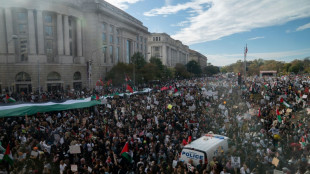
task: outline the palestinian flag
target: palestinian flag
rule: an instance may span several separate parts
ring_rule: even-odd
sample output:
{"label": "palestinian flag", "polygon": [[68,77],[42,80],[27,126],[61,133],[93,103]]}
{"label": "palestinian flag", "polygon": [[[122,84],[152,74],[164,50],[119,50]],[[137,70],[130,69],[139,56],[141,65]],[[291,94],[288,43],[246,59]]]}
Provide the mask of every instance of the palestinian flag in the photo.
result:
{"label": "palestinian flag", "polygon": [[258,113],[258,117],[261,117],[261,108],[259,108]]}
{"label": "palestinian flag", "polygon": [[133,93],[133,91],[132,87],[128,84],[127,85],[126,90],[130,91],[130,93]]}
{"label": "palestinian flag", "polygon": [[12,155],[10,151],[10,147],[8,143],[6,150],[4,154],[3,159],[0,159],[0,161],[5,161],[11,165],[13,165],[13,159]]}
{"label": "palestinian flag", "polygon": [[286,106],[288,108],[291,106],[286,102],[284,100],[282,104]]}
{"label": "palestinian flag", "polygon": [[6,98],[7,102],[15,102],[17,101],[13,98],[8,96],[10,95],[6,94]]}
{"label": "palestinian flag", "polygon": [[132,158],[129,153],[129,145],[127,141],[121,152],[121,156],[125,158],[131,163],[132,159]]}
{"label": "palestinian flag", "polygon": [[178,88],[176,84],[175,83],[174,93],[178,92]]}

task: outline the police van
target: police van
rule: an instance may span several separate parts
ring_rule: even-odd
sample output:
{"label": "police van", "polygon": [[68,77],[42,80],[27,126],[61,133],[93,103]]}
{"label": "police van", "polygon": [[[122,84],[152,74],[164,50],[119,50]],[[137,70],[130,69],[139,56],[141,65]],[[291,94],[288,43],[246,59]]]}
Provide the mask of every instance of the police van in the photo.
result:
{"label": "police van", "polygon": [[228,151],[228,142],[229,138],[225,136],[209,133],[208,133],[197,139],[189,144],[185,145],[183,149],[182,150],[181,155],[179,159],[180,161],[184,161],[186,164],[192,158],[194,166],[198,165],[200,160],[202,160],[203,164],[207,164],[209,160],[210,162],[214,156],[217,156]]}

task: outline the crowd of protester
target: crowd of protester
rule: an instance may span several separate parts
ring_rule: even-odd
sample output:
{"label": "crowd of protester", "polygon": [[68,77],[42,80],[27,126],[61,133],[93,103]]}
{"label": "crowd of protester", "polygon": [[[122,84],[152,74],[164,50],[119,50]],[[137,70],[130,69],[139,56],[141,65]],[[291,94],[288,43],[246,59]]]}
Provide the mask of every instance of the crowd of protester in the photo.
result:
{"label": "crowd of protester", "polygon": [[[92,173],[96,174],[107,173],[145,173],[155,174],[186,173],[190,174],[197,173],[219,174],[236,173],[246,174],[253,173],[273,173],[274,169],[288,173],[310,174],[309,132],[307,112],[309,87],[307,81],[308,77],[300,76],[288,76],[260,78],[256,77],[249,77],[242,85],[238,85],[235,77],[229,78],[223,75],[214,77],[172,81],[161,85],[169,88],[165,90],[156,89],[150,92],[103,99],[103,104],[92,107],[64,111],[40,113],[33,115],[17,117],[0,118],[0,140],[4,148],[9,143],[15,163],[9,168],[12,173]],[[206,133],[211,131],[216,134],[224,135],[230,138],[229,148],[228,152],[222,152],[207,164],[201,164],[189,168],[187,164],[178,159],[186,141],[190,135],[193,141]],[[127,141],[129,145],[129,154],[132,160],[122,157],[121,152]],[[240,157],[241,163],[240,167],[233,167],[231,161],[231,156]],[[72,145],[80,146],[81,153],[69,153]],[[280,161],[277,165],[271,163],[275,157]],[[77,166],[77,172],[71,170],[72,164]]]}

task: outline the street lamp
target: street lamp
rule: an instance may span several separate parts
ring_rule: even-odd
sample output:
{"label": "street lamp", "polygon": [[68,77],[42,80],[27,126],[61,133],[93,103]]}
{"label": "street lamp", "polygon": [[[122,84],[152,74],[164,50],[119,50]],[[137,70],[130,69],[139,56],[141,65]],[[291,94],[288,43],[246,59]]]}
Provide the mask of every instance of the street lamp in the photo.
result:
{"label": "street lamp", "polygon": [[96,49],[91,52],[91,56],[89,60],[88,61],[87,65],[88,73],[88,83],[89,83],[88,85],[91,90],[91,66],[93,62],[93,56],[96,51],[97,53],[97,51],[102,49],[103,48],[107,47],[107,45],[102,45],[101,47]]}

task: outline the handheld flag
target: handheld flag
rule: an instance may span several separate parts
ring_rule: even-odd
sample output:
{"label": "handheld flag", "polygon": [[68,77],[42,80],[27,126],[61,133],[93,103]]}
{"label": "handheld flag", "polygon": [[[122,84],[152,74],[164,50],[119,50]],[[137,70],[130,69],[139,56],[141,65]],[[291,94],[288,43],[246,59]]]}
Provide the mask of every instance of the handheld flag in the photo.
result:
{"label": "handheld flag", "polygon": [[129,92],[133,93],[133,91],[132,87],[128,84],[127,85],[126,90],[131,91]]}
{"label": "handheld flag", "polygon": [[13,158],[11,153],[9,144],[8,144],[5,152],[3,158],[3,160],[7,161],[10,165],[13,165]]}
{"label": "handheld flag", "polygon": [[125,158],[130,162],[132,161],[132,159],[130,155],[129,154],[129,145],[127,141],[123,148],[121,152],[121,156]]}

